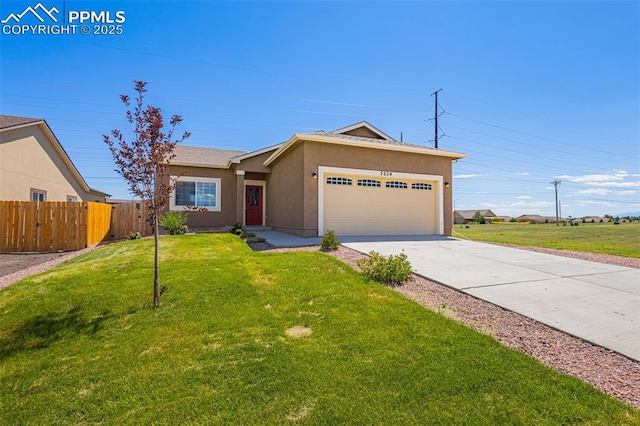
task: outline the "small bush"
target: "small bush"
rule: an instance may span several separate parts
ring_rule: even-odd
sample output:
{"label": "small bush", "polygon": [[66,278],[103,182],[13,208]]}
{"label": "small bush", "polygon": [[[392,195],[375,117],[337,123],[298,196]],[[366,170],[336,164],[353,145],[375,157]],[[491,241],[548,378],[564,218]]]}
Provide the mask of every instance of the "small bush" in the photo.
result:
{"label": "small bush", "polygon": [[340,244],[333,230],[327,230],[321,239],[320,245],[322,250],[336,250]]}
{"label": "small bush", "polygon": [[242,223],[238,222],[236,222],[229,230],[229,232],[236,235],[240,235],[244,232]]}
{"label": "small bush", "polygon": [[181,212],[170,211],[160,217],[159,221],[159,225],[166,231],[172,235],[184,234],[189,231],[186,225],[188,215]]}
{"label": "small bush", "polygon": [[248,232],[244,230],[242,224],[238,222],[232,226],[229,230],[229,232],[237,236],[246,243],[249,244],[254,243],[265,242],[267,239],[260,237],[256,236],[256,234],[252,232]]}
{"label": "small bush", "polygon": [[141,233],[139,232],[133,232],[133,231],[129,233],[129,238],[130,240],[141,239],[142,237]]}
{"label": "small bush", "polygon": [[372,250],[369,258],[358,260],[358,266],[360,267],[362,274],[371,279],[384,284],[395,285],[399,285],[412,279],[412,267],[404,252],[398,255],[391,255],[386,257]]}
{"label": "small bush", "polygon": [[486,222],[485,216],[483,215],[478,211],[476,211],[472,219],[475,222],[479,224],[485,224]]}

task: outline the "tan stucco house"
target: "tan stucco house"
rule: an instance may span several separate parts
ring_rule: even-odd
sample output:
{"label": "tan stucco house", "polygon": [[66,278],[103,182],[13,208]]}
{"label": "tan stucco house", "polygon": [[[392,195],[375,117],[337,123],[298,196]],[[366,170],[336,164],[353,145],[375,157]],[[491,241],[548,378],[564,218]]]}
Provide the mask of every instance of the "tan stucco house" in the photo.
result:
{"label": "tan stucco house", "polygon": [[454,224],[464,224],[468,223],[473,222],[475,214],[478,212],[483,216],[489,221],[494,218],[498,217],[489,209],[484,210],[454,210]]}
{"label": "tan stucco house", "polygon": [[191,229],[206,228],[221,228],[238,222],[246,226],[263,226],[304,237],[322,236],[326,230],[334,230],[340,236],[429,234],[450,235],[452,226],[452,161],[464,158],[464,154],[400,142],[395,140],[365,121],[330,132],[296,133],[285,142],[252,152],[245,152],[185,146],[176,147],[176,157],[168,167],[170,176],[180,176],[170,200],[170,209],[178,211],[190,210],[188,224]]}
{"label": "tan stucco house", "polygon": [[105,202],[107,194],[89,187],[76,168],[56,137],[43,119],[0,115],[0,200],[15,201],[67,201],[71,202],[90,201]]}
{"label": "tan stucco house", "polygon": [[[532,214],[526,214],[517,217],[517,222],[528,222],[533,224],[556,223],[556,216],[544,216]],[[561,217],[560,219],[561,223],[563,220]]]}

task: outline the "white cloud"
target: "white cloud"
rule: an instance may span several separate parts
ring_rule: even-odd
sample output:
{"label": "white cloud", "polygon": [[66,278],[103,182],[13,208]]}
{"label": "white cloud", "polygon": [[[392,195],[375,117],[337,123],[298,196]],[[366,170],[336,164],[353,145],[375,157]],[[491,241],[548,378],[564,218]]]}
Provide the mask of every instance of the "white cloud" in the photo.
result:
{"label": "white cloud", "polygon": [[604,188],[592,188],[588,189],[575,191],[574,195],[605,195],[611,192],[611,190]]}
{"label": "white cloud", "polygon": [[[633,188],[640,187],[640,181],[636,180],[630,180],[640,176],[637,174],[632,174],[624,170],[614,170],[613,173],[607,174],[588,174],[580,176],[564,175],[555,177],[558,179],[574,183],[581,184],[592,187],[603,188]],[[598,192],[581,192],[584,194],[595,194],[602,195],[609,192],[600,191]]]}
{"label": "white cloud", "polygon": [[487,202],[479,204],[483,207],[488,208],[493,208],[500,209],[498,208],[512,209],[516,208],[522,210],[522,209],[555,206],[555,202],[549,201],[543,201],[527,202],[523,200],[513,202],[503,202],[491,203]]}
{"label": "white cloud", "polygon": [[618,195],[635,195],[639,192],[635,190],[621,190],[619,191],[615,191],[615,194]]}
{"label": "white cloud", "polygon": [[460,179],[469,178],[479,177],[483,175],[471,174],[463,174],[459,175],[455,175],[452,177]]}
{"label": "white cloud", "polygon": [[589,184],[595,182],[605,182],[615,180],[622,180],[626,175],[626,171],[623,175],[617,172],[616,174],[591,174],[580,176],[575,176],[565,175],[555,177],[559,179],[577,183],[582,183]]}
{"label": "white cloud", "polygon": [[640,181],[618,182],[607,181],[609,182],[591,182],[586,184],[590,186],[602,187],[619,188],[631,188],[636,187],[640,188]]}
{"label": "white cloud", "polygon": [[618,205],[610,201],[598,201],[585,200],[581,201],[576,201],[576,205],[582,207],[594,205],[609,207],[615,207]]}
{"label": "white cloud", "polygon": [[529,173],[527,172],[517,172],[516,175],[523,176],[529,176]]}
{"label": "white cloud", "polygon": [[530,199],[533,197],[524,195],[523,196],[519,196],[515,198],[518,199],[526,200],[524,199]]}

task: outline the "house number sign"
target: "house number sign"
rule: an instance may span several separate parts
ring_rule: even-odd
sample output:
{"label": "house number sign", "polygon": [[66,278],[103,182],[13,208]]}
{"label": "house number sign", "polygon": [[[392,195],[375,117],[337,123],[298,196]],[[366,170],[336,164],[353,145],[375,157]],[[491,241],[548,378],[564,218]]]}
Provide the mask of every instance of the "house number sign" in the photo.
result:
{"label": "house number sign", "polygon": [[392,172],[390,171],[380,171],[380,175],[383,176],[392,176]]}

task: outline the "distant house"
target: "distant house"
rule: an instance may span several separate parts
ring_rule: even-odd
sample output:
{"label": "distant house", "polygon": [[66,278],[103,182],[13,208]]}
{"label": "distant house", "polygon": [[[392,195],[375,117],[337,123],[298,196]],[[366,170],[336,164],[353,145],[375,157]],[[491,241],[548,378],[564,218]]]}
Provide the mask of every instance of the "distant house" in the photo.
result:
{"label": "distant house", "polygon": [[[530,215],[522,215],[516,218],[518,222],[529,222],[533,224],[556,223],[556,216],[548,216],[534,215],[528,214]],[[560,219],[561,223],[563,220],[561,217]]]}
{"label": "distant house", "polygon": [[598,216],[586,216],[579,219],[574,219],[574,221],[578,221],[584,223],[592,223],[609,222],[609,219]]}
{"label": "distant house", "polygon": [[66,201],[70,202],[91,201],[104,202],[108,194],[89,187],[47,124],[44,119],[0,115],[0,200],[17,201]]}
{"label": "distant house", "polygon": [[473,222],[473,218],[476,213],[479,212],[488,220],[497,217],[492,211],[488,209],[484,210],[479,210],[454,210],[454,224],[463,224]]}
{"label": "distant house", "polygon": [[322,236],[329,229],[340,235],[450,235],[452,226],[452,161],[463,158],[464,154],[399,142],[365,121],[336,130],[294,134],[284,143],[268,146],[253,152],[247,152],[178,145],[168,171],[171,176],[180,176],[170,200],[169,209],[177,211],[190,210],[187,224],[190,229],[222,228],[238,223],[248,226],[263,226],[304,237]]}
{"label": "distant house", "polygon": [[492,219],[492,221],[509,222],[512,220],[511,216],[494,216],[496,217]]}

